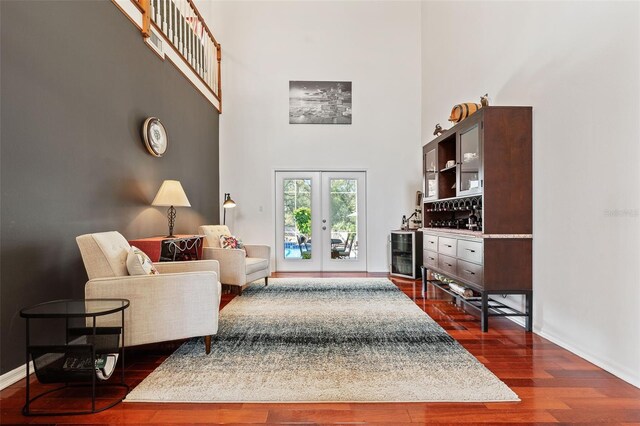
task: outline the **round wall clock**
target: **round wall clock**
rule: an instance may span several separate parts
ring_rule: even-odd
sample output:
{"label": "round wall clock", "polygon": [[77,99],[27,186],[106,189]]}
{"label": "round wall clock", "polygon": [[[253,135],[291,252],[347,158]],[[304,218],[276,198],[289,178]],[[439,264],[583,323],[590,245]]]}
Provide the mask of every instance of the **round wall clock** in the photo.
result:
{"label": "round wall clock", "polygon": [[157,157],[162,157],[167,150],[168,140],[167,133],[165,128],[158,118],[154,117],[150,117],[145,120],[143,127],[143,136],[145,145],[150,154]]}

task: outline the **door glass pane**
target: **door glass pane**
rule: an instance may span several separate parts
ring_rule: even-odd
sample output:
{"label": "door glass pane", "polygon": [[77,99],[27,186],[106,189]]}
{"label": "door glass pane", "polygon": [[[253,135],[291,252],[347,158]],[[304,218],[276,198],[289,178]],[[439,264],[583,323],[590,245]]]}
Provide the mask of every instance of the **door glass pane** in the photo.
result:
{"label": "door glass pane", "polygon": [[425,188],[425,198],[430,198],[436,195],[436,183],[437,185],[436,176],[436,150],[434,149],[427,152],[425,156],[425,175],[426,179]]}
{"label": "door glass pane", "polygon": [[284,259],[311,259],[312,250],[311,245],[311,179],[283,179],[284,215]]}
{"label": "door glass pane", "polygon": [[332,259],[357,259],[358,255],[358,238],[357,231],[358,227],[357,194],[357,179],[330,179],[331,239],[330,247]]}
{"label": "door glass pane", "polygon": [[479,126],[475,126],[468,131],[460,135],[461,158],[460,159],[460,191],[475,191],[479,190],[480,149],[479,142]]}

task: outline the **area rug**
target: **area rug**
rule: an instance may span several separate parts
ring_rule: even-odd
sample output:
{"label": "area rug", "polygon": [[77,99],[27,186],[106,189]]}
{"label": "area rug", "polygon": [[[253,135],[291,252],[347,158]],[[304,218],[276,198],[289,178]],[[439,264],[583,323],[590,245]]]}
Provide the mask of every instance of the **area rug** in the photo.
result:
{"label": "area rug", "polygon": [[209,355],[205,354],[203,338],[194,339],[184,344],[136,387],[125,399],[129,402],[426,402],[434,401],[467,402],[519,401],[518,396],[468,352],[391,282],[384,278],[284,278],[270,280],[268,288],[258,282],[246,289],[242,296],[234,298],[220,313],[219,328]]}

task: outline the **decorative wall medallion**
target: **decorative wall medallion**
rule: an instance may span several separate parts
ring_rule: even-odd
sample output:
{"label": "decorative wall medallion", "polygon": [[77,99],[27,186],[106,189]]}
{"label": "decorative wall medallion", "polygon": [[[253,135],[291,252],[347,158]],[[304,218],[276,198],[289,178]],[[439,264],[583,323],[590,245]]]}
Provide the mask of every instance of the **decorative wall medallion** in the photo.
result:
{"label": "decorative wall medallion", "polygon": [[145,145],[149,153],[156,157],[162,157],[167,150],[168,140],[167,133],[165,128],[158,118],[154,117],[150,117],[145,120],[142,131]]}

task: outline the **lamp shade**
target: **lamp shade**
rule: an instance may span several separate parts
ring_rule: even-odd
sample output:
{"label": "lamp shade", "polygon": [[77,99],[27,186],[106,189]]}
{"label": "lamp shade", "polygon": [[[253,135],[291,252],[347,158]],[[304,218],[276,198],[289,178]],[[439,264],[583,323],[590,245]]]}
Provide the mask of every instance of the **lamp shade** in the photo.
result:
{"label": "lamp shade", "polygon": [[165,180],[158,191],[152,203],[153,206],[164,206],[185,207],[189,207],[191,206],[182,186],[180,182],[176,180]]}
{"label": "lamp shade", "polygon": [[236,207],[236,205],[235,201],[231,199],[230,194],[231,193],[225,193],[225,199],[223,203],[223,208],[227,209],[228,208],[232,208]]}

